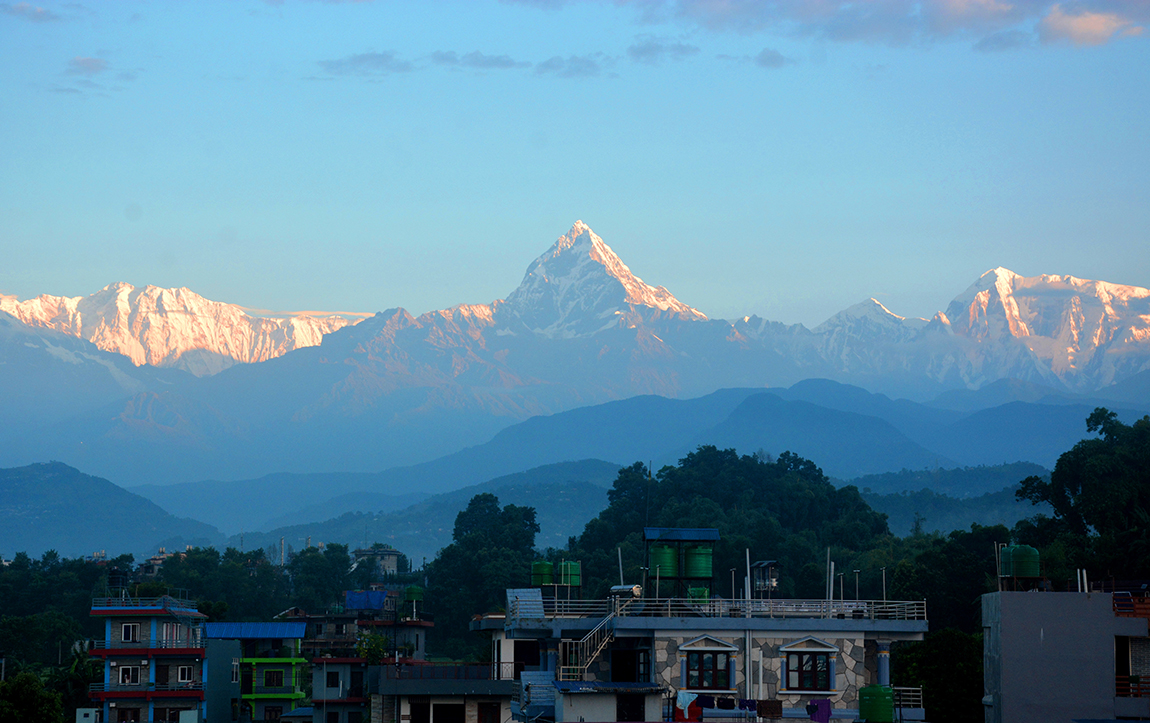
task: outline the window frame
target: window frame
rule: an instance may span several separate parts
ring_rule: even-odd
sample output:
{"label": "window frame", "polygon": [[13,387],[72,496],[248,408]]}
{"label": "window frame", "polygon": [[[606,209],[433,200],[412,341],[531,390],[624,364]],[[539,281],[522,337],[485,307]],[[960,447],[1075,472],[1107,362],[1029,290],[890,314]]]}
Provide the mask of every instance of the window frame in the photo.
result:
{"label": "window frame", "polygon": [[686,655],[686,690],[731,690],[730,679],[730,664],[733,659],[732,652],[725,650],[687,650]]}
{"label": "window frame", "polygon": [[[285,673],[284,669],[280,668],[276,668],[272,669],[265,669],[263,672],[263,687],[268,688],[280,688],[284,687]],[[274,674],[278,676],[279,683],[269,682],[269,676]]]}
{"label": "window frame", "polygon": [[176,678],[177,684],[185,684],[194,682],[194,670],[192,665],[178,665]]}
{"label": "window frame", "polygon": [[[797,650],[786,652],[786,691],[815,692],[830,692],[834,690],[834,682],[831,677],[833,652],[823,650],[812,650],[804,651]],[[804,660],[809,660],[811,664],[804,668]],[[821,670],[819,666],[820,658],[822,665]],[[822,682],[826,684],[820,686]]]}
{"label": "window frame", "polygon": [[140,671],[140,666],[119,666],[118,671],[119,686],[139,686],[141,678]]}
{"label": "window frame", "polygon": [[121,642],[132,643],[141,642],[140,632],[141,628],[141,624],[137,622],[126,622],[121,624]]}
{"label": "window frame", "polygon": [[[325,688],[329,689],[341,687],[341,677],[339,671],[326,671]],[[331,684],[334,676],[335,684]]]}

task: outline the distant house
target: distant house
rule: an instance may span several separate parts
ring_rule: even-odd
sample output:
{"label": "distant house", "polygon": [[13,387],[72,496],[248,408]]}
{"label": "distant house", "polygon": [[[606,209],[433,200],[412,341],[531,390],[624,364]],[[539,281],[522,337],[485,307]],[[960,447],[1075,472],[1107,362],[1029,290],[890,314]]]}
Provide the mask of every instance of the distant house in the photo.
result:
{"label": "distant house", "polygon": [[981,596],[984,638],[985,723],[1068,723],[1075,720],[1147,719],[1150,715],[1150,638],[1148,634],[1150,600],[1139,593],[1136,597],[1128,593],[1075,592],[997,592]]}
{"label": "distant house", "polygon": [[90,615],[106,620],[103,641],[97,641],[91,653],[104,661],[103,681],[92,686],[91,699],[102,706],[102,720],[106,723],[134,723],[146,721],[162,721],[166,723],[193,723],[205,720],[204,679],[205,646],[203,633],[204,615],[198,612],[193,601],[171,595],[156,597],[133,597],[124,589],[115,589],[108,596],[94,598]]}
{"label": "distant house", "polygon": [[384,578],[398,574],[400,551],[387,545],[377,544],[371,547],[353,550],[354,566],[369,565],[377,577]]}
{"label": "distant house", "polygon": [[[274,622],[270,623],[206,623],[205,636],[208,642],[209,670],[223,669],[230,672],[233,687],[221,685],[225,693],[214,687],[208,691],[208,710],[213,713],[220,710],[230,711],[236,706],[239,720],[276,720],[298,708],[305,696],[308,664],[301,651],[301,642],[306,632],[306,622]],[[232,640],[238,645],[225,647],[219,644]]]}

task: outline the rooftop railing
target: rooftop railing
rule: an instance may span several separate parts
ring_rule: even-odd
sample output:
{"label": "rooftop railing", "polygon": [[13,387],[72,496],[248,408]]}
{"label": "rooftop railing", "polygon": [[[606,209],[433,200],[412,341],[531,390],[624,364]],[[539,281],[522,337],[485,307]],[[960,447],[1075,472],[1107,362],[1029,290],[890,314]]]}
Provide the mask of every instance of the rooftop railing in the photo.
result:
{"label": "rooftop railing", "polygon": [[203,691],[204,687],[202,682],[155,684],[146,683],[136,684],[121,684],[113,682],[111,683],[93,683],[89,685],[89,691],[94,693],[101,692],[137,692],[141,694],[148,692],[172,692],[181,691],[194,692]]}
{"label": "rooftop railing", "polygon": [[381,667],[383,680],[513,680],[517,678],[517,673],[523,669],[523,663],[502,662],[500,663],[440,663],[391,665],[385,664]]}
{"label": "rooftop railing", "polygon": [[1116,697],[1130,697],[1143,698],[1150,697],[1150,678],[1145,678],[1138,676],[1116,676],[1116,680],[1115,693]]}
{"label": "rooftop railing", "polygon": [[[716,599],[701,601],[684,598],[645,598],[598,601],[571,601],[543,599],[543,618],[602,618],[613,613],[620,617],[701,617],[720,618],[725,617],[774,618],[824,618],[866,620],[902,620],[923,621],[927,619],[925,601],[830,601],[823,599],[732,600]],[[521,604],[521,600],[512,600],[507,620],[530,619],[533,615],[527,606],[532,605],[537,617],[538,602]]]}
{"label": "rooftop railing", "polygon": [[176,611],[198,612],[195,601],[165,595],[157,597],[137,597],[131,596],[109,597],[102,597],[94,598],[92,602],[92,609],[107,608],[158,608]]}
{"label": "rooftop railing", "polygon": [[136,650],[159,649],[201,649],[205,647],[202,639],[182,640],[161,639],[159,640],[122,641],[115,640],[111,641],[99,640],[93,641],[93,649],[119,649]]}

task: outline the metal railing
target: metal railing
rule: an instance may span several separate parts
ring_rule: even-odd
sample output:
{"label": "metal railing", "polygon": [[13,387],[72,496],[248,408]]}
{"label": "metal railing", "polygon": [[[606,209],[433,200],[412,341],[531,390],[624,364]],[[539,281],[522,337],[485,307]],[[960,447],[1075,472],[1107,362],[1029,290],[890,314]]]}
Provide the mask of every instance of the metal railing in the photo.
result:
{"label": "metal railing", "polygon": [[1115,616],[1128,617],[1150,618],[1150,598],[1140,597],[1136,597],[1115,593],[1112,599],[1113,609]]}
{"label": "metal railing", "polygon": [[110,641],[99,640],[93,641],[93,649],[121,649],[136,650],[159,649],[204,649],[204,640],[173,640],[169,639],[149,640],[145,639],[137,641]]}
{"label": "metal railing", "polygon": [[175,611],[198,612],[195,601],[165,595],[157,597],[135,597],[131,596],[115,597],[102,597],[94,598],[92,602],[92,608],[161,608]]}
{"label": "metal railing", "polygon": [[89,685],[89,692],[136,692],[142,694],[149,692],[168,692],[179,691],[198,692],[204,690],[204,686],[202,682],[155,684],[146,683],[135,684],[103,683],[93,683]]}
{"label": "metal railing", "polygon": [[[926,601],[885,601],[871,600],[845,601],[818,599],[733,600],[717,599],[698,601],[685,598],[645,598],[630,600],[582,601],[542,600],[545,618],[573,618],[604,617],[613,614],[623,617],[741,617],[764,618],[827,618],[869,620],[903,620],[926,621]],[[519,601],[512,600],[507,621],[517,618]]]}
{"label": "metal railing", "polygon": [[920,687],[892,687],[894,706],[896,708],[924,708],[923,697],[923,689]]}
{"label": "metal railing", "polygon": [[1132,697],[1141,698],[1150,697],[1150,678],[1143,679],[1141,676],[1116,676],[1115,693],[1116,697]]}
{"label": "metal railing", "polygon": [[518,672],[524,669],[523,663],[504,662],[500,663],[471,663],[443,664],[439,663],[390,665],[385,664],[381,667],[384,680],[515,680]]}
{"label": "metal railing", "polygon": [[559,648],[560,664],[558,672],[560,681],[576,681],[583,680],[587,669],[614,636],[614,622],[618,611],[613,611],[579,641],[560,641]]}

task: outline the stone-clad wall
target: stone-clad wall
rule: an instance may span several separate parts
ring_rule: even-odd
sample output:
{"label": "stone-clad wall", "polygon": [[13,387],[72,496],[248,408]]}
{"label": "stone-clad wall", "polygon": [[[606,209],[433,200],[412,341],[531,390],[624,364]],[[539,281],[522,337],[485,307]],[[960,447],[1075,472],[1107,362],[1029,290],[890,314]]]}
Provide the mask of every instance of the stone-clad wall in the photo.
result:
{"label": "stone-clad wall", "polygon": [[[838,692],[828,696],[834,708],[858,708],[858,690],[877,678],[875,657],[877,652],[873,642],[865,642],[860,636],[855,638],[818,638],[840,649],[835,658],[835,687]],[[777,697],[784,701],[784,706],[797,707],[814,697],[824,697],[823,694],[787,694],[780,691],[783,662],[781,648],[808,636],[800,635],[796,637],[752,637],[752,645],[762,656],[762,689],[756,692],[756,687],[759,681],[759,664],[753,652],[751,658],[752,694],[756,697]],[[679,644],[694,636],[656,637],[654,643],[653,677],[656,683],[675,689],[680,687],[683,663],[680,658]],[[744,669],[745,653],[743,636],[727,637],[715,635],[715,639],[737,647],[735,683],[740,697],[744,694]]]}
{"label": "stone-clad wall", "polygon": [[1129,640],[1130,644],[1130,674],[1136,676],[1150,676],[1150,638],[1131,637]]}

